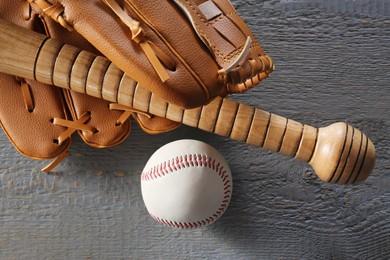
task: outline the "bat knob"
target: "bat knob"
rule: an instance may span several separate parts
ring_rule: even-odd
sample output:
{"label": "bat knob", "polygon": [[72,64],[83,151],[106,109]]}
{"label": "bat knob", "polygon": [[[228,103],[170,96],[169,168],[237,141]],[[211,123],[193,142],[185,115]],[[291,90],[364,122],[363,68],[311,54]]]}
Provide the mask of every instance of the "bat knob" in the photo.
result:
{"label": "bat knob", "polygon": [[313,155],[309,162],[321,180],[328,182],[342,184],[352,184],[365,181],[374,168],[375,162],[375,147],[369,138],[364,134],[358,130],[344,123],[336,123],[318,130],[317,143]]}

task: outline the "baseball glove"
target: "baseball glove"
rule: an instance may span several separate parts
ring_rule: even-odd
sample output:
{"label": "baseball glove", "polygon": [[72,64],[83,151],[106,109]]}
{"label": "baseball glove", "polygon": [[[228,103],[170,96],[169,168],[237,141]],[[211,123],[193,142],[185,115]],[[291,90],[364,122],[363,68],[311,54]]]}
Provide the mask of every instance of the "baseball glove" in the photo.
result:
{"label": "baseball glove", "polygon": [[[92,53],[105,55],[136,81],[161,98],[184,108],[196,107],[207,103],[217,96],[246,91],[268,76],[273,70],[272,59],[265,54],[242,19],[238,15],[228,0],[196,0],[150,1],[128,0],[99,0],[81,1],[59,0],[22,0],[12,1],[0,0],[0,18],[22,26],[48,35],[62,42],[77,46]],[[77,131],[85,142],[94,147],[110,147],[121,143],[130,133],[130,123],[128,119],[132,114],[145,132],[155,134],[169,131],[178,127],[179,123],[173,122],[167,119],[148,115],[129,107],[125,107],[68,90],[61,90],[33,81],[0,74],[0,81],[0,122],[5,132],[18,151],[28,157],[36,159],[56,159],[42,171],[51,171],[66,155],[71,143],[71,135]],[[85,59],[81,51],[77,59]],[[84,61],[93,65],[94,59]]]}
{"label": "baseball glove", "polygon": [[[19,78],[5,74],[0,74],[0,124],[7,135],[18,151],[25,156],[35,159],[54,159],[43,171],[50,171],[67,156],[71,143],[71,137],[74,132],[78,131],[81,137],[88,145],[99,148],[111,147],[124,141],[130,133],[131,127],[129,118],[132,114],[146,132],[153,134],[169,131],[176,128],[180,124],[166,119],[140,114],[130,107],[120,106],[109,102],[72,91],[60,89],[30,80]],[[77,33],[66,30],[50,18],[44,15],[40,9],[24,0],[13,1],[1,0],[0,5],[0,18],[7,20],[29,29],[44,33],[65,43],[69,43],[94,53],[99,54],[96,49]]]}

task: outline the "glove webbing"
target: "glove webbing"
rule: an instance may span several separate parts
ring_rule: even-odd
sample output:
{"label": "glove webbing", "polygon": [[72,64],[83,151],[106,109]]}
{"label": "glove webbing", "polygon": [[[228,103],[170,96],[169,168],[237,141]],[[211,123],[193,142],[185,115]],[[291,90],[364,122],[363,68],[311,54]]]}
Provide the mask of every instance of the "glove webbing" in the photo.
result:
{"label": "glove webbing", "polygon": [[149,119],[153,118],[153,115],[144,112],[134,108],[126,106],[116,103],[112,103],[108,106],[110,110],[114,110],[123,111],[123,113],[119,118],[116,123],[117,126],[119,126],[129,119],[129,118],[133,113],[142,114],[149,118]]}

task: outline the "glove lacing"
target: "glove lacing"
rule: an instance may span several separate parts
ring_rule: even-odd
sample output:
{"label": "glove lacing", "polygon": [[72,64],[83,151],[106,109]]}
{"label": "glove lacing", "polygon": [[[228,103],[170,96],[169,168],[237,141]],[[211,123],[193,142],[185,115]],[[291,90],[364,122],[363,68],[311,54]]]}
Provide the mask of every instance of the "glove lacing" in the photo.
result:
{"label": "glove lacing", "polygon": [[54,20],[60,24],[65,28],[70,31],[74,31],[71,25],[67,22],[63,15],[64,11],[64,7],[60,4],[59,3],[55,4],[54,5],[44,0],[26,0],[30,3],[33,3],[39,7],[45,13]]}
{"label": "glove lacing", "polygon": [[34,103],[30,87],[28,83],[22,78],[16,77],[16,79],[20,84],[23,98],[26,108],[30,113],[33,112],[34,108]]}
{"label": "glove lacing", "polygon": [[[275,70],[275,66],[271,57],[267,55],[257,57],[259,63],[260,61],[262,68],[260,69],[260,73],[254,73],[255,69],[258,66],[256,61],[253,59],[248,60],[248,63],[252,70],[252,77],[248,79],[242,83],[231,83],[227,84],[227,92],[230,94],[239,93],[243,93],[257,85],[263,80],[269,77],[270,74]],[[240,74],[241,70],[231,71],[231,79],[236,78],[235,82],[241,82],[244,77]]]}
{"label": "glove lacing", "polygon": [[116,123],[116,126],[119,126],[126,122],[130,117],[133,113],[142,114],[149,118],[149,119],[153,118],[153,115],[144,112],[134,108],[126,106],[116,103],[112,103],[108,106],[110,110],[114,110],[123,111],[122,115],[119,117]]}
{"label": "glove lacing", "polygon": [[[60,145],[66,140],[71,138],[71,137],[76,131],[81,130],[90,133],[94,134],[99,131],[95,128],[86,124],[90,120],[91,116],[91,112],[87,111],[79,119],[74,121],[70,120],[67,120],[59,118],[53,118],[50,122],[54,125],[65,127],[68,128],[64,132],[60,134],[57,138],[53,140],[53,143]],[[55,168],[59,164],[70,154],[67,148],[63,153],[62,153],[52,162],[41,170],[44,172],[49,172]]]}
{"label": "glove lacing", "polygon": [[169,76],[165,68],[175,72],[175,65],[173,61],[164,52],[151,42],[146,39],[144,30],[140,27],[140,23],[129,16],[119,5],[115,0],[101,0],[109,6],[112,10],[130,30],[132,34],[132,40],[138,44],[142,49],[160,78],[162,82],[166,82],[169,78]]}

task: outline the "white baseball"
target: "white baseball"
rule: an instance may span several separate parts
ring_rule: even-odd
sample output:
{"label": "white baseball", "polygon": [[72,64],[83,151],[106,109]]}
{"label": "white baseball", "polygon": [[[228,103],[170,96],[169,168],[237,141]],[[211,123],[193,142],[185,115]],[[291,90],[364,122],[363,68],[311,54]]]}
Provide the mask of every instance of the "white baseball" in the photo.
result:
{"label": "white baseball", "polygon": [[143,199],[150,215],[157,221],[166,225],[179,228],[195,228],[209,225],[219,218],[224,212],[229,204],[232,192],[232,178],[230,169],[227,163],[223,157],[216,149],[205,143],[194,140],[178,140],[165,145],[156,151],[151,157],[147,163],[141,175],[141,187]]}

